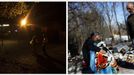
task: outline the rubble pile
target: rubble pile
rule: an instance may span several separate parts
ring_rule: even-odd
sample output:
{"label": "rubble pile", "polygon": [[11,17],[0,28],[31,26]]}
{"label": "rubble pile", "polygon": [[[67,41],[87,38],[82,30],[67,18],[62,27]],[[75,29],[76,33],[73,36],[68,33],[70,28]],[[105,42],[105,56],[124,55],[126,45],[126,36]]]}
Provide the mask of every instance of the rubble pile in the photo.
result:
{"label": "rubble pile", "polygon": [[114,50],[113,54],[116,60],[119,61],[124,61],[128,63],[132,63],[134,66],[134,50],[130,47],[124,44],[120,44],[113,46],[113,52]]}

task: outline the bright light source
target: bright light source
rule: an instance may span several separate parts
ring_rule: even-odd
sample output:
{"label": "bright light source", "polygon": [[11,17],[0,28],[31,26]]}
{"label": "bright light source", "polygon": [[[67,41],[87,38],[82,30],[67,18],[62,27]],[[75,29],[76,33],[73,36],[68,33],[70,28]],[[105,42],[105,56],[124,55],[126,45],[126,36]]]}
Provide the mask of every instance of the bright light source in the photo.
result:
{"label": "bright light source", "polygon": [[26,19],[22,19],[21,22],[21,26],[25,26],[27,22]]}
{"label": "bright light source", "polygon": [[8,27],[10,25],[8,24],[2,24],[4,25],[0,25],[0,27]]}
{"label": "bright light source", "polygon": [[9,26],[9,24],[3,24],[4,28],[6,26]]}

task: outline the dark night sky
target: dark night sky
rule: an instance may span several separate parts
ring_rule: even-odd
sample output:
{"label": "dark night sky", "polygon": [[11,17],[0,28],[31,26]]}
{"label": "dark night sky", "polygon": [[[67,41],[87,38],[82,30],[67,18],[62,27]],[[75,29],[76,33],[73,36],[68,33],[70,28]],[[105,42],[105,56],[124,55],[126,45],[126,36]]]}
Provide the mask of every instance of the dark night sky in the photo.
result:
{"label": "dark night sky", "polygon": [[29,19],[32,21],[30,22],[38,26],[39,27],[47,27],[48,31],[47,32],[48,35],[47,35],[49,39],[50,40],[54,42],[55,41],[62,38],[62,39],[64,38],[65,40],[65,37],[59,35],[59,33],[64,31],[65,33],[66,27],[66,3],[64,2],[40,2],[42,3],[37,3],[34,7],[32,11],[30,17],[29,15]]}
{"label": "dark night sky", "polygon": [[40,2],[42,3],[37,3],[34,7],[32,11],[30,16],[29,17],[30,20],[31,18],[31,22],[38,25],[45,26],[51,26],[52,25],[53,26],[52,22],[53,23],[58,23],[54,25],[62,26],[60,27],[65,28],[66,26],[66,3],[64,2]]}

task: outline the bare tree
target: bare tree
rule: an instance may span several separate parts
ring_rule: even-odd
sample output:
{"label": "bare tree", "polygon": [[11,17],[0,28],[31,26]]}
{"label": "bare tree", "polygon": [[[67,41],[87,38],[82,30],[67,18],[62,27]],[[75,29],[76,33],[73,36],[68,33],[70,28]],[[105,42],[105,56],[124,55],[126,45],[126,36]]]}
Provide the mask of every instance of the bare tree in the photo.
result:
{"label": "bare tree", "polygon": [[112,43],[114,41],[114,37],[112,27],[112,20],[114,15],[113,14],[113,8],[112,7],[114,6],[110,7],[108,3],[104,3],[103,5],[103,9],[104,7],[105,9],[106,16],[108,20],[109,21],[105,22],[108,26],[111,34],[112,39]]}
{"label": "bare tree", "polygon": [[[69,3],[69,20],[68,18],[69,26],[69,39],[70,43],[74,41],[73,40],[71,41],[70,42],[71,38],[74,38],[78,45],[77,44],[78,48],[77,46],[78,53],[80,52],[83,44],[86,38],[87,39],[89,37],[90,33],[95,31],[100,32],[104,34],[105,34],[105,28],[106,28],[108,27],[104,26],[105,22],[104,23],[104,18],[102,14],[104,13],[103,10],[105,9],[100,10],[100,9],[97,4],[98,3],[94,3],[88,2],[90,3]],[[71,49],[70,47],[69,49]]]}
{"label": "bare tree", "polygon": [[116,8],[114,7],[119,7],[115,4],[117,3],[113,3],[114,13],[115,17],[115,21],[118,27],[118,33],[120,37],[120,42],[121,40],[121,27],[118,21],[117,17]]}

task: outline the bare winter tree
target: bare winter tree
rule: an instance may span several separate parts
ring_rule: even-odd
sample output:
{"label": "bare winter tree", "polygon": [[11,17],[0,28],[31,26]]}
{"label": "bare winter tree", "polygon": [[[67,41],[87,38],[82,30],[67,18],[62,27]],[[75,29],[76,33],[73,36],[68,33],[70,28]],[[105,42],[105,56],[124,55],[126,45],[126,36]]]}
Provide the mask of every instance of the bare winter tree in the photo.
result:
{"label": "bare winter tree", "polygon": [[120,29],[121,31],[120,25],[117,18],[116,7],[118,7],[116,3],[113,3],[114,13],[115,17],[115,21],[118,27],[118,33],[120,37],[120,42],[121,40],[121,34]]}
{"label": "bare winter tree", "polygon": [[81,50],[83,44],[86,38],[87,39],[89,37],[90,33],[95,31],[97,32],[104,33],[102,34],[103,36],[106,32],[105,33],[105,29],[107,29],[107,26],[103,26],[105,25],[105,21],[103,15],[102,16],[103,12],[104,9],[100,9],[98,6],[99,3],[94,3],[88,2],[90,3],[69,3],[68,10],[69,8],[69,18],[68,20],[69,24],[68,22],[69,26],[69,48],[72,52],[71,48],[72,49],[74,49],[73,51],[78,51],[74,54],[79,54]]}

